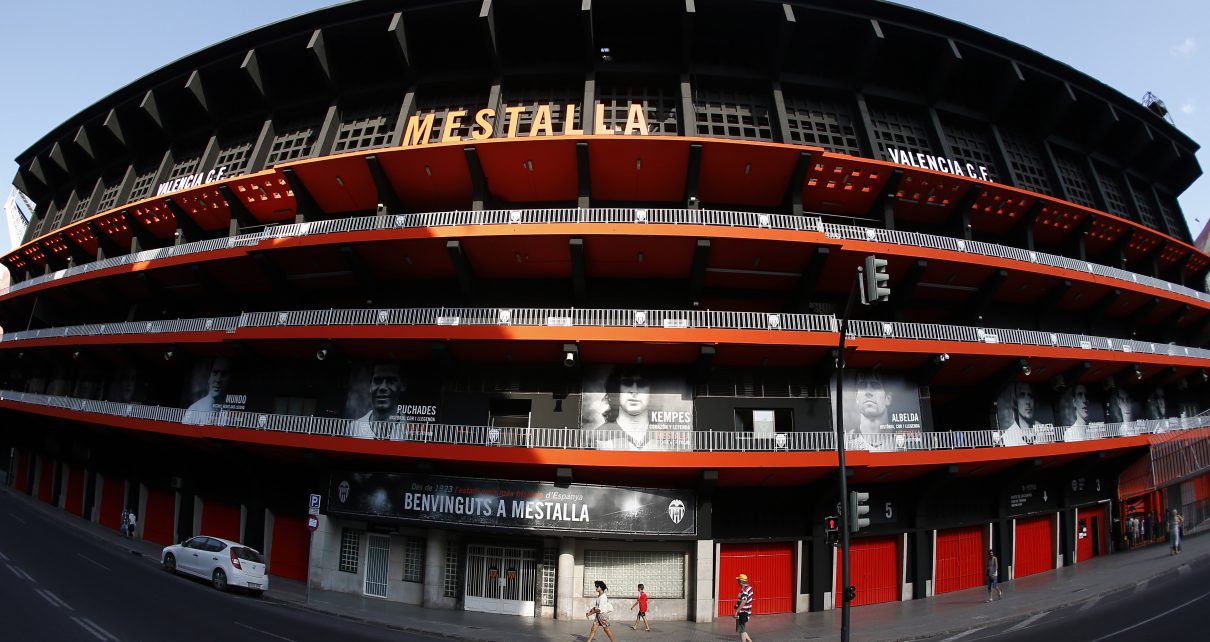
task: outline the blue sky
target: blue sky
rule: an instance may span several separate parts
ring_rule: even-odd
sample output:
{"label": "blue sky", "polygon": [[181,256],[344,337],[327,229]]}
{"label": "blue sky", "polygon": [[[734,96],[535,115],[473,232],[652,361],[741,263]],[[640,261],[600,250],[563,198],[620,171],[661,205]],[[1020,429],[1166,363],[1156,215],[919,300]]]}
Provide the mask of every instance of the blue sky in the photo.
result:
{"label": "blue sky", "polygon": [[[324,0],[211,0],[204,2],[173,0],[124,0],[120,3],[77,0],[45,0],[12,3],[5,9],[5,30],[0,42],[0,79],[7,92],[0,104],[0,199],[17,167],[12,159],[61,122],[123,85],[174,60],[219,41],[281,19],[335,3]],[[1178,127],[1205,146],[1210,144],[1210,7],[1205,0],[1006,0],[900,0],[904,4],[964,22],[1029,47],[1087,73],[1137,100],[1150,90],[1168,104]],[[1210,178],[1202,178],[1179,199],[1194,237],[1210,219]],[[1210,168],[1210,151],[1197,154],[1203,168]],[[0,248],[8,248],[7,240],[0,237]]]}

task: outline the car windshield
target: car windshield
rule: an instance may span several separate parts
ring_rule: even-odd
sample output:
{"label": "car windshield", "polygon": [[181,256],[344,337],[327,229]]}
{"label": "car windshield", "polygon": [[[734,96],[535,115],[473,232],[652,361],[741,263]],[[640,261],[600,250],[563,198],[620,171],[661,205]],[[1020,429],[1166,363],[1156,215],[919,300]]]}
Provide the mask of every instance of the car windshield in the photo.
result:
{"label": "car windshield", "polygon": [[253,549],[245,547],[233,547],[233,551],[236,557],[242,560],[257,563],[264,563],[264,560],[260,553]]}

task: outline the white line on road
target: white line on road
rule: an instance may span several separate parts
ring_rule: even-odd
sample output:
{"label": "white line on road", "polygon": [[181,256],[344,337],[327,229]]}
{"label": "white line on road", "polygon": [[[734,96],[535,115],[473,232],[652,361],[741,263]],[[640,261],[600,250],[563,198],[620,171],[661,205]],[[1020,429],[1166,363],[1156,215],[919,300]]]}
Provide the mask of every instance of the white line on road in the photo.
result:
{"label": "white line on road", "polygon": [[1183,564],[1177,568],[1178,574],[1185,574],[1191,571],[1191,567],[1187,564]]}
{"label": "white line on road", "polygon": [[27,522],[25,520],[19,517],[13,513],[9,512],[9,516],[16,521],[22,524],[24,524]]}
{"label": "white line on road", "polygon": [[119,642],[119,639],[108,632],[104,629],[87,618],[80,618],[73,616],[72,619],[80,626],[97,638],[104,641]]}
{"label": "white line on road", "polygon": [[964,637],[978,632],[982,630],[987,627],[979,627],[979,628],[968,630],[964,632],[958,634],[941,640],[941,642],[952,642],[960,639]]}
{"label": "white line on road", "polygon": [[0,553],[0,560],[1,560],[8,563],[9,559],[6,555],[1,552]]}
{"label": "white line on road", "polygon": [[107,571],[111,570],[104,565],[86,556],[81,553],[77,553],[77,555],[90,562],[98,566]]}
{"label": "white line on road", "polygon": [[21,579],[36,583],[30,575],[18,567],[11,564],[6,563],[6,565],[12,573]]}
{"label": "white line on road", "polygon": [[1094,607],[1105,596],[1097,596],[1087,602],[1077,610],[1081,612],[1087,611]]}
{"label": "white line on road", "polygon": [[1121,634],[1163,617],[1209,596],[1210,596],[1210,591],[1171,609],[1130,626],[1090,641],[1091,642],[1099,642]]}
{"label": "white line on road", "polygon": [[56,595],[50,591],[45,589],[36,589],[36,592],[42,597],[54,606],[67,609],[68,610],[74,610],[72,607]]}
{"label": "white line on road", "polygon": [[255,632],[275,638],[282,640],[285,640],[289,642],[295,642],[290,638],[285,637],[244,624],[237,621],[233,623],[235,624],[248,629]]}
{"label": "white line on road", "polygon": [[1029,618],[1006,630],[1005,633],[1009,633],[1015,631],[1025,628],[1033,624],[1033,623],[1049,614],[1049,612],[1042,612],[1044,613],[1039,613]]}
{"label": "white line on road", "polygon": [[1141,593],[1145,591],[1151,579],[1147,579],[1142,581],[1135,584],[1135,588],[1132,594],[1137,594]]}

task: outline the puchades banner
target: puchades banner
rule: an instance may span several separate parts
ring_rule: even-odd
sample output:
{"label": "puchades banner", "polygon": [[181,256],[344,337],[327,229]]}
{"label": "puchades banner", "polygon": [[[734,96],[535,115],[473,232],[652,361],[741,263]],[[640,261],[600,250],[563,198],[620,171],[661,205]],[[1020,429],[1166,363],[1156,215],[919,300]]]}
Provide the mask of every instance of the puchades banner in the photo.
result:
{"label": "puchades banner", "polygon": [[185,394],[186,411],[183,421],[188,424],[199,424],[223,423],[222,412],[247,410],[248,396],[245,381],[241,380],[237,362],[225,356],[198,359],[193,366]]}
{"label": "puchades banner", "polygon": [[583,378],[581,413],[581,429],[592,431],[597,448],[613,450],[688,450],[692,447],[693,401],[689,384],[684,374],[674,373],[640,365],[609,365],[588,367]]}
{"label": "puchades banner", "polygon": [[[924,429],[920,401],[920,390],[918,385],[908,380],[903,373],[872,370],[844,369],[843,374],[843,418],[846,437],[846,448],[856,450],[889,451],[907,448],[920,448]],[[834,404],[836,397],[835,378],[832,380],[831,397]]]}
{"label": "puchades banner", "polygon": [[696,496],[689,490],[647,489],[574,484],[561,488],[552,483],[387,473],[338,473],[331,474],[326,509],[329,514],[362,518],[380,518],[535,531],[555,531],[676,536],[694,536],[696,532]]}
{"label": "puchades banner", "polygon": [[390,423],[434,423],[438,422],[439,381],[429,373],[417,370],[405,363],[394,361],[355,362],[350,371],[348,393],[346,398],[345,417],[353,420],[350,429],[350,436],[368,438],[382,437],[378,433]]}

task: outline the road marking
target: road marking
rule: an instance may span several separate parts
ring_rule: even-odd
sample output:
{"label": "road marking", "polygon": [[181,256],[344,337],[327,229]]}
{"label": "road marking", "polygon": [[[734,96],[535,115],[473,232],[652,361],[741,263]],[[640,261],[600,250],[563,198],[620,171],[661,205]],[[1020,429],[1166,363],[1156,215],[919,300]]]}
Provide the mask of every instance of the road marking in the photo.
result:
{"label": "road marking", "polygon": [[27,522],[25,520],[19,517],[13,513],[9,512],[9,516],[16,521],[22,524],[24,524]]}
{"label": "road marking", "polygon": [[1077,610],[1083,612],[1089,610],[1095,606],[1105,596],[1097,596],[1087,602]]}
{"label": "road marking", "polygon": [[1171,609],[1130,626],[1090,641],[1091,642],[1099,642],[1121,634],[1163,617],[1198,601],[1210,596],[1210,592],[1201,594],[1197,597]]}
{"label": "road marking", "polygon": [[18,567],[8,563],[6,565],[12,573],[21,579],[36,583],[30,575]]}
{"label": "road marking", "polygon": [[1191,571],[1191,567],[1187,564],[1183,564],[1176,569],[1179,574],[1185,574]]}
{"label": "road marking", "polygon": [[107,571],[111,570],[104,565],[78,552],[77,555]]}
{"label": "road marking", "polygon": [[104,641],[119,642],[119,639],[108,632],[104,629],[87,618],[81,618],[73,616],[72,619],[80,626],[97,638]]}
{"label": "road marking", "polygon": [[1151,579],[1147,579],[1137,583],[1136,582],[1133,594],[1138,594],[1144,591],[1147,587]]}
{"label": "road marking", "polygon": [[290,638],[285,637],[244,624],[237,621],[234,624],[248,629],[255,632],[289,642],[296,642]]}
{"label": "road marking", "polygon": [[9,559],[6,555],[1,552],[0,553],[0,560],[1,560],[8,563]]}
{"label": "road marking", "polygon": [[969,630],[950,637],[943,640],[940,642],[952,642],[960,639],[964,637],[978,632],[982,630],[987,627],[980,627],[978,628]]}
{"label": "road marking", "polygon": [[1008,633],[1023,629],[1033,624],[1033,623],[1049,614],[1049,612],[1044,612],[1035,615],[1029,618],[1006,630],[1005,633]]}
{"label": "road marking", "polygon": [[74,610],[74,608],[50,591],[45,589],[36,589],[37,593],[51,604],[57,607],[64,608],[68,610]]}

